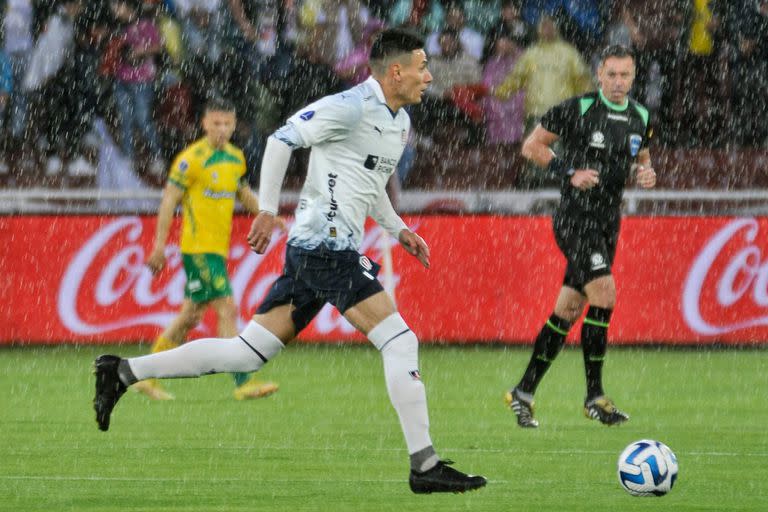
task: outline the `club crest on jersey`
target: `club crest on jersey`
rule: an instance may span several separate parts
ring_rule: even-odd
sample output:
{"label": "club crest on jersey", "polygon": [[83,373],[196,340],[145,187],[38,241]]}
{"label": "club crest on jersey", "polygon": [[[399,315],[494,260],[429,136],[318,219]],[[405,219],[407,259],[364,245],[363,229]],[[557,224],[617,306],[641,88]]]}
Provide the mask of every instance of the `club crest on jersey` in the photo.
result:
{"label": "club crest on jersey", "polygon": [[591,135],[589,146],[597,148],[605,148],[605,138],[604,134],[600,131],[594,131]]}
{"label": "club crest on jersey", "polygon": [[372,262],[371,262],[367,256],[362,255],[359,259],[359,263],[364,270],[368,271],[372,270],[373,266]]}
{"label": "club crest on jersey", "polygon": [[187,171],[189,167],[189,163],[185,160],[181,160],[178,165],[178,168],[181,173],[183,173]]}
{"label": "club crest on jersey", "polygon": [[629,143],[631,156],[637,156],[638,152],[639,152],[642,141],[642,137],[637,134],[630,134],[629,139]]}
{"label": "club crest on jersey", "polygon": [[593,253],[590,258],[592,267],[591,266],[592,271],[601,269],[606,267],[607,265],[604,258],[602,254],[598,253]]}
{"label": "club crest on jersey", "polygon": [[300,114],[300,119],[304,121],[308,121],[314,116],[315,112],[316,111],[311,110],[307,111]]}

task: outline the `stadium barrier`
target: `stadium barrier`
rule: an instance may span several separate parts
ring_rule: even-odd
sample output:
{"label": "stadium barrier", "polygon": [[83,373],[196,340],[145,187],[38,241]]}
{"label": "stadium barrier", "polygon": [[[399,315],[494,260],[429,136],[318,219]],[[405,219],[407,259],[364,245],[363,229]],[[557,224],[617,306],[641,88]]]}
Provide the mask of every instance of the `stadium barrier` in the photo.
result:
{"label": "stadium barrier", "polygon": [[[154,279],[142,263],[152,244],[155,216],[74,215],[0,216],[2,309],[0,313],[0,343],[108,343],[152,340],[176,313],[184,296],[184,277],[177,245],[169,248],[168,268]],[[618,304],[608,333],[613,344],[768,344],[768,217],[629,217],[624,220],[614,271],[618,285]],[[426,270],[394,243],[391,254],[392,281],[402,315],[423,341],[530,343],[553,307],[565,263],[556,248],[548,216],[425,215],[405,217],[406,221],[426,239],[432,249],[432,269]],[[229,265],[240,324],[244,325],[281,269],[286,235],[277,233],[265,256],[251,253],[244,240],[251,221],[243,215],[235,219]],[[332,307],[326,307],[300,337],[303,342],[364,341]],[[372,223],[367,229],[362,250],[375,260],[382,261],[381,229]],[[209,314],[192,336],[209,336],[216,332]],[[576,324],[568,340],[575,341],[580,329]]]}

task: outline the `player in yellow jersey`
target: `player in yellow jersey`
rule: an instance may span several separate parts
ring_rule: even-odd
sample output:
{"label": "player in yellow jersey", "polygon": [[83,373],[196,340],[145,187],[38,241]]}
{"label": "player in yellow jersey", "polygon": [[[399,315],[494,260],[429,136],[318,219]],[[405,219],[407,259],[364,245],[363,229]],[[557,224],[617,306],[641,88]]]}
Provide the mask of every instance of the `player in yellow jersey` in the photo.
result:
{"label": "player in yellow jersey", "polygon": [[[165,249],[174,213],[178,205],[182,204],[182,230],[180,247],[186,276],[185,297],[180,313],[166,328],[151,347],[153,353],[173,348],[184,342],[189,331],[199,323],[206,309],[211,306],[217,314],[219,337],[232,337],[238,334],[237,313],[226,268],[226,259],[228,255],[235,198],[253,215],[259,212],[258,200],[245,180],[246,164],[243,152],[229,141],[237,125],[234,104],[222,99],[214,99],[207,103],[202,121],[205,136],[190,145],[178,154],[171,167],[158,212],[154,247],[145,265],[156,275],[166,264]],[[235,398],[239,400],[258,398],[274,393],[279,388],[275,383],[258,381],[247,373],[235,373]],[[174,397],[159,385],[158,380],[146,380],[132,386],[152,399],[169,400]]]}

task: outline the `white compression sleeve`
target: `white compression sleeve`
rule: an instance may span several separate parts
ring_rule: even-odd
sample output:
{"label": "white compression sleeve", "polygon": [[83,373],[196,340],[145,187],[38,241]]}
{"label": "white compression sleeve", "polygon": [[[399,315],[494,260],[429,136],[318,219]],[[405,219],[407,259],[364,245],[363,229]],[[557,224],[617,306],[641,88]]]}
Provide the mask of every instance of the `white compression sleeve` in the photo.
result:
{"label": "white compression sleeve", "polygon": [[398,313],[394,313],[381,322],[369,332],[368,337],[381,352],[384,366],[385,379],[391,402],[399,417],[409,454],[415,453],[433,445],[429,433],[429,421],[425,388],[421,380],[418,368],[418,339]]}
{"label": "white compression sleeve", "polygon": [[135,377],[139,380],[150,378],[169,378],[192,377],[215,373],[238,372],[249,372],[258,370],[269,360],[276,356],[283,347],[281,341],[269,331],[252,320],[241,334],[233,338],[223,339],[209,338],[192,341],[174,349],[144,356],[128,359],[128,364]]}
{"label": "white compression sleeve", "polygon": [[259,204],[262,211],[266,211],[276,215],[279,208],[279,202],[280,192],[287,168],[290,161],[292,150],[291,146],[275,137],[271,136],[267,140],[260,173],[260,181],[258,195]]}

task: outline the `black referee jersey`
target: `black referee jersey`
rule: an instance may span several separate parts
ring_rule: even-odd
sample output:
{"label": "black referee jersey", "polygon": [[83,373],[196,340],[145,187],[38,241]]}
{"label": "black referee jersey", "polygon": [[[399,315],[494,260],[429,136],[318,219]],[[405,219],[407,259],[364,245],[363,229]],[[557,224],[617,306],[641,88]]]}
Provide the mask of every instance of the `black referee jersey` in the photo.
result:
{"label": "black referee jersey", "polygon": [[647,146],[652,135],[648,110],[630,97],[623,107],[611,103],[598,91],[569,99],[549,110],[541,120],[542,127],[559,136],[563,154],[557,155],[572,169],[596,169],[599,173],[599,184],[591,189],[582,191],[570,185],[570,176],[563,176],[561,187],[561,200],[558,210],[558,216],[574,219],[585,218],[611,223],[618,220],[623,190],[632,166],[640,150]]}

